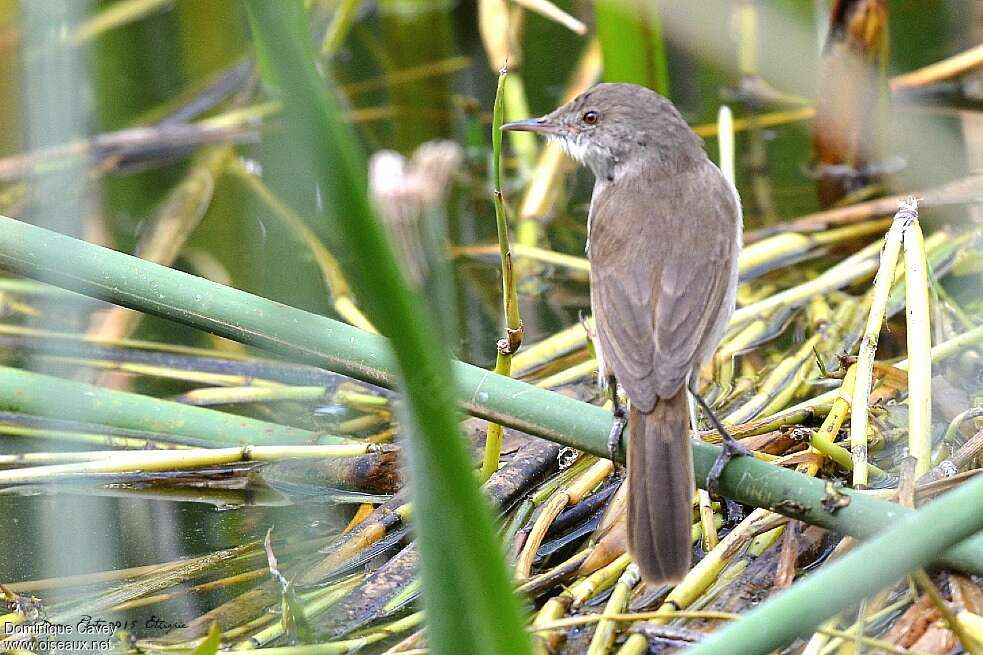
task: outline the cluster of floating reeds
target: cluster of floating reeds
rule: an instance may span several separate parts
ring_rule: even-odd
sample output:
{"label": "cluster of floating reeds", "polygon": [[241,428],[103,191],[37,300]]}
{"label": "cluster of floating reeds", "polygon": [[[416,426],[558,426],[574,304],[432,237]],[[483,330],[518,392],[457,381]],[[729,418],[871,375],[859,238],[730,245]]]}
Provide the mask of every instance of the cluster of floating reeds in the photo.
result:
{"label": "cluster of floating reeds", "polygon": [[[6,278],[0,290],[15,319],[37,315],[37,298],[57,297],[62,303],[81,302],[75,292],[160,316],[277,354],[271,359],[125,339],[137,315],[111,311],[86,337],[0,323],[0,343],[67,365],[188,382],[203,387],[168,400],[8,367],[0,368],[0,433],[88,444],[93,451],[0,457],[0,486],[78,479],[144,482],[156,471],[187,471],[177,482],[202,482],[215,468],[284,459],[250,471],[250,480],[276,489],[323,483],[361,506],[341,533],[312,537],[274,531],[266,540],[192,559],[60,580],[38,580],[3,586],[10,608],[0,620],[12,625],[152,606],[186,594],[235,588],[235,595],[183,627],[157,639],[136,635],[135,647],[147,652],[197,648],[200,653],[281,646],[276,653],[646,653],[651,645],[691,647],[693,653],[764,653],[806,636],[797,652],[815,654],[869,650],[904,654],[925,652],[903,637],[905,629],[957,641],[971,654],[983,643],[983,593],[971,576],[983,575],[977,362],[983,326],[948,296],[940,282],[979,247],[976,227],[942,226],[923,237],[917,210],[940,205],[972,202],[983,188],[983,175],[893,198],[855,203],[749,234],[741,261],[740,309],[702,383],[711,404],[756,456],[731,463],[720,481],[723,499],[694,495],[692,541],[702,554],[690,574],[675,588],[646,589],[625,551],[623,492],[617,464],[605,459],[610,413],[583,400],[593,396],[589,318],[516,353],[521,332],[515,273],[542,263],[583,276],[587,260],[544,248],[539,218],[554,204],[569,167],[555,145],[541,148],[519,134],[511,145],[528,184],[518,209],[517,244],[510,244],[499,168],[500,140],[494,144],[493,186],[498,246],[458,248],[457,256],[499,255],[506,335],[494,372],[447,360],[433,308],[443,291],[394,258],[366,192],[366,163],[331,96],[323,93],[298,2],[248,5],[275,102],[211,121],[208,128],[240,130],[258,115],[286,112],[290,131],[311,147],[300,158],[315,168],[327,209],[319,221],[307,221],[234,156],[231,145],[208,146],[159,211],[137,253],[142,260],[0,217],[0,267],[66,289]],[[350,326],[166,268],[206,207],[217,179],[227,172],[308,246],[332,291],[334,307]],[[601,54],[624,65],[626,75],[652,75],[653,86],[666,84],[661,39],[642,29],[657,64],[652,70],[633,71],[619,25],[635,24],[609,6],[600,13],[602,43],[587,47],[566,95],[574,95],[597,78]],[[307,429],[231,414],[215,407],[280,402],[314,403],[329,398],[342,410],[327,429]],[[520,75],[500,76],[492,126],[527,113]],[[957,412],[932,416],[934,375],[974,403]],[[810,109],[733,121],[724,112],[720,134],[808,117]],[[352,21],[358,2],[342,2],[321,45],[332,52]],[[693,444],[695,469],[701,485],[718,451],[713,430]],[[345,271],[325,244],[341,234],[341,242],[362,264]],[[499,540],[478,494],[471,463],[481,462],[484,497],[499,516]],[[510,11],[504,2],[483,3],[483,25]],[[54,588],[75,594],[71,600],[47,605],[35,598]],[[464,423],[472,448],[463,448],[455,403],[477,418]],[[213,503],[245,502],[235,487],[215,490]],[[509,31],[483,29],[489,52],[510,52],[495,41]],[[394,413],[401,418],[401,448],[385,444],[394,436]],[[78,38],[91,38],[108,27],[91,22]],[[510,581],[532,616],[524,625]],[[932,579],[921,568],[940,563],[946,572]],[[408,461],[412,486],[403,487],[400,467]],[[567,14],[550,15],[572,29],[582,30]],[[401,389],[407,406],[379,387]],[[878,338],[904,331],[879,350]],[[0,202],[15,203],[19,196],[10,188]],[[548,14],[552,4],[524,0]],[[699,127],[704,135],[717,133],[717,125]],[[763,596],[777,597],[748,612]]]}
{"label": "cluster of floating reeds", "polygon": [[[566,629],[600,618],[581,609],[612,592],[597,633],[578,629],[572,635],[596,634],[594,652],[601,652],[632,619],[645,621],[648,635],[666,639],[662,623],[722,620],[742,607],[742,576],[761,575],[760,562],[782,572],[785,586],[794,578],[797,554],[824,552],[830,545],[820,533],[786,526],[787,519],[761,508],[734,526],[732,511],[713,503],[694,525],[694,541],[704,540],[707,552],[684,582],[671,591],[649,590],[628,603],[637,581],[626,555],[617,510],[621,503],[613,463],[585,454],[545,482],[537,482],[557,465],[558,445],[527,440],[485,487],[505,513],[505,530],[524,590],[543,604],[533,624],[537,637],[555,645],[569,636]],[[822,299],[838,307],[854,305],[853,330],[839,329],[836,345],[813,344],[810,374],[784,373],[793,380],[800,375],[795,394],[773,395],[767,384],[784,359],[754,374],[757,393],[738,394],[731,403],[749,415],[733,429],[769,462],[741,461],[732,464],[722,482],[725,495],[861,538],[896,523],[900,508],[874,499],[893,490],[854,495],[776,468],[776,464],[843,479],[852,465],[848,442],[840,438],[852,401],[856,372],[840,379],[833,372],[857,366],[849,358],[828,368],[816,364],[826,355],[856,351],[871,312],[879,286],[857,297],[841,291],[871,277],[878,262],[876,241],[850,258],[852,276],[827,269],[817,277],[825,290],[816,298],[791,287],[755,301],[774,310],[785,305],[806,322],[805,344],[830,326],[813,318]],[[5,236],[0,242],[5,267],[146,310],[151,310],[375,383],[390,384],[395,367],[379,339],[331,321],[5,219]],[[187,446],[259,438],[298,444],[325,435],[13,369],[3,370],[4,400],[22,418],[8,421],[7,430],[128,447],[180,447],[125,457],[96,453],[74,456],[85,463],[61,463],[72,455],[35,457],[54,466],[5,471],[7,483],[52,480],[53,476],[174,469],[274,456],[371,454],[373,446],[336,436],[337,445],[187,450]],[[298,564],[292,576],[303,611],[322,633],[337,635],[336,652],[377,641],[417,626],[421,616],[414,614],[356,640],[341,638],[354,628],[401,610],[416,596],[415,549],[405,549],[366,580],[360,569],[368,558],[392,550],[405,535],[404,521],[414,516],[403,492],[368,513],[361,513],[345,535],[324,540],[332,553],[319,562]],[[458,363],[457,395],[475,413],[602,454],[609,415],[600,409]],[[338,385],[321,370],[272,362],[218,358],[209,352],[164,352],[148,343],[125,343],[120,347],[80,340],[94,350],[92,359],[127,364],[133,371],[212,384],[246,382],[246,376],[263,376],[271,382],[247,388],[261,400],[301,397],[292,393]],[[872,474],[899,477],[909,502],[959,483],[979,449],[979,437],[959,445],[968,413],[956,417],[923,487],[915,486],[914,469],[890,456]],[[276,602],[279,593],[262,583],[252,595],[239,597],[172,638],[195,641],[219,617],[225,643],[270,643],[283,634],[276,621],[262,614],[241,616]],[[548,380],[590,361],[583,326],[533,346],[515,363],[518,374]],[[181,578],[159,577],[159,571],[145,573],[140,583],[97,594],[85,607],[101,609],[168,598],[159,592],[215,568],[194,569]],[[973,327],[937,344],[928,355],[938,368],[956,362],[983,339],[983,330]],[[880,401],[905,394],[907,361],[872,366]],[[338,399],[378,421],[390,402],[384,396],[338,387]],[[983,553],[978,538],[949,553],[947,560],[956,569],[976,571]],[[898,557],[901,568],[935,559],[941,542],[930,541],[916,561],[916,537],[909,533]],[[774,329],[763,329],[763,340],[741,349],[768,362],[768,352],[785,353]],[[27,344],[58,343],[69,337],[7,326],[4,333]],[[765,268],[788,255],[784,245],[769,255],[764,245],[784,243],[782,234],[760,241],[761,247],[749,250]],[[24,418],[43,414],[47,405],[41,390],[54,391],[63,403],[58,421]],[[945,254],[930,269],[942,276],[959,250],[935,245],[924,255]],[[213,585],[258,579],[264,570],[235,569]],[[695,444],[697,473],[704,476],[713,459],[712,447]],[[859,633],[827,623],[814,639],[821,641]],[[954,498],[955,506],[938,504],[938,513],[974,508],[976,501]],[[865,594],[875,587],[869,571],[851,572]],[[594,538],[584,542],[600,511],[611,505]],[[318,616],[346,619],[323,633]],[[40,265],[44,254],[60,252],[60,266]],[[625,652],[639,652],[645,637],[628,638]],[[944,233],[939,243],[964,243],[965,234]],[[907,607],[887,597],[868,609]],[[925,535],[953,543],[938,524]],[[723,407],[734,392],[719,388],[716,401]],[[654,604],[657,615],[623,613]],[[203,305],[225,307],[223,314],[203,315]],[[255,558],[262,558],[262,545],[244,546]],[[38,288],[22,285],[16,291],[28,298]],[[725,526],[724,536],[714,543],[709,535]],[[336,471],[318,474],[337,485]],[[886,452],[893,434],[877,440]],[[275,547],[280,558],[298,549]],[[11,588],[14,593],[36,589],[28,584]],[[786,300],[777,306],[768,299],[781,293]],[[359,478],[353,485],[367,490],[371,483]],[[324,591],[305,591],[335,579]],[[972,532],[972,520],[955,523]],[[276,326],[265,317],[275,308]],[[732,335],[747,331],[738,321]],[[972,626],[972,610],[961,619]],[[553,596],[558,583],[567,590]],[[900,217],[910,226],[911,212]],[[748,293],[766,277],[748,285]]]}

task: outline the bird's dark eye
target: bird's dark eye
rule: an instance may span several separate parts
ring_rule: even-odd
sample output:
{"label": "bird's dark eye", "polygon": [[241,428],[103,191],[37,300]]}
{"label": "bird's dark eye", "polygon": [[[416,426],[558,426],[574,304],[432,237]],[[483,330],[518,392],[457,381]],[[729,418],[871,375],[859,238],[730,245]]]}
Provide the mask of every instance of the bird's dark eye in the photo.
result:
{"label": "bird's dark eye", "polygon": [[599,115],[598,112],[592,110],[585,113],[582,118],[584,123],[589,125],[593,125],[597,123],[599,119]]}

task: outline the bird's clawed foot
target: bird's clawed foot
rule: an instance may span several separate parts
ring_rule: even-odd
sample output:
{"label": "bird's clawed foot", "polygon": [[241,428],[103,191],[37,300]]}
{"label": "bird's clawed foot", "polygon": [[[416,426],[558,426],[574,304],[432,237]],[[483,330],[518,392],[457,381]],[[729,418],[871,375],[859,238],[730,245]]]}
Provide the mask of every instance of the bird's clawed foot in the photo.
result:
{"label": "bird's clawed foot", "polygon": [[722,450],[715,460],[707,476],[706,483],[706,489],[711,497],[718,497],[720,477],[729,461],[735,457],[752,455],[751,451],[744,446],[733,437],[729,433],[703,399],[691,386],[690,392],[707,415],[714,427],[721,436],[722,440]]}
{"label": "bird's clawed foot", "polygon": [[617,460],[622,453],[622,438],[624,430],[627,424],[627,419],[625,409],[620,405],[616,405],[613,412],[614,420],[607,441],[607,445],[609,457],[613,462]]}
{"label": "bird's clawed foot", "polygon": [[706,485],[706,489],[711,497],[719,497],[719,487],[720,477],[729,461],[735,457],[742,456],[751,456],[751,451],[741,444],[724,430],[718,427],[718,429],[723,439],[722,450],[715,460],[707,476]]}
{"label": "bird's clawed foot", "polygon": [[617,381],[614,376],[608,375],[606,378],[608,389],[611,395],[612,409],[614,420],[607,440],[608,455],[612,462],[616,462],[621,454],[623,454],[622,443],[622,436],[627,423],[627,413],[624,406],[619,398]]}

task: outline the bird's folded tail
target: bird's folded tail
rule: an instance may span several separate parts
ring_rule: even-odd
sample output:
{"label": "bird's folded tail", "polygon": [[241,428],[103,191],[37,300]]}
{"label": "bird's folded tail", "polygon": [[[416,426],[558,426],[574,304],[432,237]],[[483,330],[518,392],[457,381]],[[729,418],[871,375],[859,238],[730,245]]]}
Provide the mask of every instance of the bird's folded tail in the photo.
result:
{"label": "bird's folded tail", "polygon": [[676,583],[689,571],[691,559],[692,500],[694,492],[694,483],[689,431],[689,411],[685,385],[674,396],[659,400],[651,413],[643,413],[631,408],[628,424],[630,436],[628,458],[629,481],[628,512],[629,550],[645,581],[650,584]]}

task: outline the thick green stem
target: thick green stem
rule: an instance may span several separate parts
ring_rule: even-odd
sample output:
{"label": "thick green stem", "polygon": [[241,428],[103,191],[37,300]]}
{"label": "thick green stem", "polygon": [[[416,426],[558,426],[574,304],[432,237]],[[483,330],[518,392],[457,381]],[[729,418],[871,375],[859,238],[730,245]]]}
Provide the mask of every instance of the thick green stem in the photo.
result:
{"label": "thick green stem", "polygon": [[735,653],[746,655],[763,655],[783,646],[797,637],[808,633],[823,621],[934,559],[937,553],[983,529],[983,512],[978,511],[983,502],[983,478],[978,477],[913,513],[907,515],[875,538],[857,548],[841,559],[825,566],[751,612],[742,619],[712,634],[693,648],[686,651],[686,655],[729,655]]}
{"label": "thick green stem", "polygon": [[37,416],[44,416],[201,439],[220,444],[303,444],[318,441],[323,444],[351,443],[345,439],[200,407],[191,406],[138,394],[107,389],[83,383],[7,367],[0,367],[0,408]]}
{"label": "thick green stem", "polygon": [[[180,272],[11,219],[0,217],[0,268],[133,309],[161,316],[313,365],[387,387],[394,386],[396,365],[387,340],[325,317],[319,316]],[[462,407],[471,414],[602,456],[607,456],[607,439],[613,419],[609,411],[461,362],[454,364],[455,393]],[[862,493],[843,491],[852,498],[849,505],[831,513],[821,507],[826,491],[823,482],[749,458],[741,458],[728,465],[721,479],[721,493],[740,502],[770,509],[845,534],[868,539],[912,511]],[[983,575],[983,534],[944,552],[939,561],[966,571]],[[697,483],[702,485],[720,449],[707,443],[692,442]],[[983,328],[959,339],[961,347],[983,341]]]}
{"label": "thick green stem", "polygon": [[[324,199],[324,214],[316,223],[322,238],[334,237],[350,256],[351,281],[374,325],[391,338],[390,373],[398,371],[406,405],[407,447],[414,511],[414,532],[419,545],[429,646],[434,655],[448,655],[466,652],[484,655],[532,653],[523,627],[523,616],[506,569],[490,513],[471,474],[470,458],[460,434],[459,418],[454,406],[454,376],[436,318],[421,296],[409,287],[367,196],[366,162],[353,130],[343,119],[342,108],[332,93],[332,82],[319,76],[309,38],[307,19],[301,1],[251,0],[246,4],[266,86],[280,89],[284,103],[285,129],[296,146],[297,159],[307,165]],[[279,308],[265,317],[279,323],[287,319]],[[292,334],[297,324],[286,329],[276,328],[277,338]]]}

